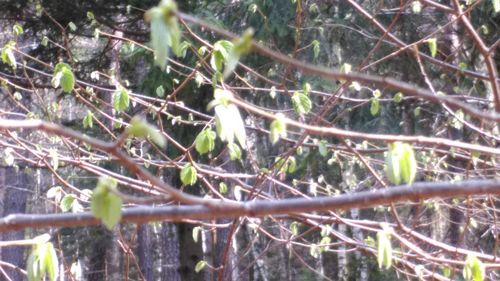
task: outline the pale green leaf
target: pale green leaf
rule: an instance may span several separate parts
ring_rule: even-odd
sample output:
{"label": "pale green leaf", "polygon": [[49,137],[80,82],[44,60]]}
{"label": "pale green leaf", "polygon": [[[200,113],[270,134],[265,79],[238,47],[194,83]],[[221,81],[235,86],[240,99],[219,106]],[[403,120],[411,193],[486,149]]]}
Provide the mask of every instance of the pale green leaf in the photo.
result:
{"label": "pale green leaf", "polygon": [[500,0],[491,0],[492,2],[493,9],[495,13],[496,13],[500,12]]}
{"label": "pale green leaf", "polygon": [[313,55],[314,59],[317,59],[319,55],[320,51],[320,42],[318,40],[314,40],[312,41],[313,51]]}
{"label": "pale green leaf", "polygon": [[380,268],[381,268],[385,267],[385,269],[389,269],[392,265],[392,246],[387,232],[382,230],[382,231],[377,232],[377,259],[379,267]]}
{"label": "pale green leaf", "polygon": [[242,152],[239,146],[235,143],[228,143],[228,145],[227,147],[229,152],[230,160],[240,160],[242,155]]}
{"label": "pale green leaf", "polygon": [[378,98],[371,98],[370,113],[373,115],[371,116],[375,116],[379,113],[380,109],[380,102]]}
{"label": "pale green leaf", "polygon": [[155,93],[156,91],[156,95],[161,98],[164,97],[165,93],[164,87],[161,85],[157,87]]}
{"label": "pale green leaf", "polygon": [[67,212],[71,210],[73,204],[76,199],[76,196],[72,194],[66,194],[62,199],[60,203],[60,207],[63,212]]}
{"label": "pale green leaf", "polygon": [[186,164],[185,164],[180,173],[180,178],[183,185],[194,185],[197,181],[197,172],[195,168],[190,164],[192,163],[188,163]]}
{"label": "pale green leaf", "polygon": [[130,102],[130,99],[128,90],[120,86],[118,86],[118,87],[113,94],[113,104],[114,108],[117,112],[121,112],[127,110],[129,106]]}
{"label": "pale green leaf", "polygon": [[281,138],[285,138],[287,135],[287,128],[284,115],[280,113],[279,113],[275,115],[276,119],[271,123],[270,128],[270,135],[271,143],[274,144]]}
{"label": "pale green leaf", "polygon": [[194,242],[197,243],[198,241],[199,233],[201,232],[202,228],[199,226],[197,226],[193,228],[192,233],[192,237]]}
{"label": "pale green leaf", "polygon": [[83,120],[83,127],[86,128],[92,128],[93,126],[93,118],[94,116],[92,112],[88,110],[86,115]]}
{"label": "pale green leaf", "polygon": [[207,153],[211,151],[215,148],[215,143],[216,133],[209,128],[205,129],[199,133],[195,140],[195,147],[198,152],[198,153],[203,154]]}
{"label": "pale green leaf", "polygon": [[200,260],[195,266],[195,272],[197,273],[204,269],[207,265],[207,262],[203,260]]}
{"label": "pale green leaf", "polygon": [[308,96],[305,94],[297,92],[295,92],[292,97],[292,102],[295,112],[299,114],[305,114],[309,113],[312,108],[312,103]]}
{"label": "pale green leaf", "polygon": [[14,69],[16,69],[17,63],[16,64],[16,59],[14,55],[13,49],[15,48],[15,43],[14,41],[10,41],[2,48],[1,52],[1,56],[2,62],[9,65]]}
{"label": "pale green leaf", "polygon": [[395,94],[393,98],[393,101],[397,103],[400,103],[401,102],[403,98],[403,94],[400,92],[399,92]]}
{"label": "pale green leaf", "polygon": [[432,57],[435,57],[437,53],[437,39],[435,38],[431,38],[427,40],[427,43]]}
{"label": "pale green leaf", "polygon": [[318,150],[321,156],[326,157],[328,154],[327,141],[323,140],[321,140],[318,144]]}
{"label": "pale green leaf", "polygon": [[143,138],[149,137],[155,144],[163,148],[166,146],[166,140],[162,133],[159,132],[157,128],[149,124],[143,119],[140,117],[136,116],[132,118],[129,128],[127,126],[127,133],[134,137]]}
{"label": "pale green leaf", "polygon": [[116,194],[114,192],[116,189],[117,183],[115,179],[107,177],[100,178],[96,187],[93,191],[91,201],[91,209],[92,213],[96,218],[100,219],[103,223],[108,229],[112,229],[115,225],[119,223],[121,216],[122,199]]}

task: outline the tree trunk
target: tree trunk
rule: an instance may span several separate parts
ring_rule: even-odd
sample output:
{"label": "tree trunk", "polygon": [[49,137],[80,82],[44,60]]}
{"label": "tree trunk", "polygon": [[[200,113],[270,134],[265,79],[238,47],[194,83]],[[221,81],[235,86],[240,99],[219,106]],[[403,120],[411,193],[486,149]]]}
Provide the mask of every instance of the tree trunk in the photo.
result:
{"label": "tree trunk", "polygon": [[163,223],[162,226],[161,238],[162,252],[162,263],[161,280],[181,281],[180,262],[180,253],[178,231],[176,224],[172,223]]}
{"label": "tree trunk", "polygon": [[[3,191],[3,216],[18,213],[25,213],[26,205],[26,190],[29,189],[28,176],[23,170],[16,171],[14,167],[0,168],[0,187]],[[2,249],[1,256],[1,260],[4,262],[10,263],[24,270],[25,266],[24,251],[26,247],[22,246],[17,247],[10,247],[7,249]],[[19,231],[13,231],[2,233],[2,241],[19,240],[25,239],[23,230]],[[9,277],[13,280],[23,280],[25,276],[17,270],[5,267],[3,267],[4,270]]]}
{"label": "tree trunk", "polygon": [[137,237],[138,243],[137,250],[137,254],[139,261],[139,265],[142,275],[146,281],[153,281],[153,259],[152,254],[153,250],[151,246],[151,232],[150,228],[148,224],[140,224],[137,228]]}

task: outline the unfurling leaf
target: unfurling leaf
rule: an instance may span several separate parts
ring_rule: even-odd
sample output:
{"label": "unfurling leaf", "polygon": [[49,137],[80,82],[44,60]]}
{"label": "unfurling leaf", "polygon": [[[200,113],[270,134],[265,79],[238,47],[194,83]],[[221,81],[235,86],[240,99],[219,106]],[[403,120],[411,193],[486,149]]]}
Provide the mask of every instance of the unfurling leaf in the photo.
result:
{"label": "unfurling leaf", "polygon": [[287,129],[284,115],[280,113],[279,113],[275,115],[276,119],[271,123],[270,128],[270,133],[271,143],[274,144],[281,138],[285,138],[287,135]]}
{"label": "unfurling leaf", "polygon": [[393,183],[397,185],[403,182],[408,184],[412,184],[415,178],[417,169],[417,165],[413,149],[409,144],[399,142],[395,142],[389,145],[389,151],[387,152],[386,163],[386,173],[389,180]]}
{"label": "unfurling leaf", "polygon": [[127,126],[127,133],[134,137],[143,138],[149,137],[155,144],[163,148],[166,146],[166,140],[164,136],[153,126],[149,124],[143,119],[136,116],[132,118],[129,128]]}
{"label": "unfurling leaf", "polygon": [[427,40],[428,46],[432,57],[435,57],[437,53],[437,39],[435,38],[431,38]]}
{"label": "unfurling leaf", "polygon": [[214,92],[214,100],[209,103],[208,108],[215,107],[215,117],[217,134],[221,140],[229,143],[233,143],[235,138],[236,138],[242,148],[246,148],[246,133],[243,121],[238,109],[235,105],[230,103],[230,99],[232,98],[232,93],[226,90],[216,89]]}
{"label": "unfurling leaf", "polygon": [[233,42],[233,46],[230,51],[227,59],[225,68],[223,74],[224,78],[228,77],[231,72],[235,69],[238,63],[241,56],[248,53],[250,51],[252,44],[252,40],[254,32],[253,29],[250,28],[245,31],[241,37],[234,40]]}
{"label": "unfurling leaf", "polygon": [[170,47],[176,56],[181,57],[183,53],[183,47],[181,43],[181,32],[177,17],[174,15],[177,10],[177,4],[172,0],[162,0],[158,6],[151,9],[145,13],[145,20],[151,22],[151,41],[154,52],[155,64],[164,69],[168,58],[169,49]]}
{"label": "unfurling leaf", "polygon": [[312,41],[313,51],[314,59],[317,59],[319,55],[320,51],[320,42],[318,40],[314,40]]}
{"label": "unfurling leaf", "polygon": [[475,255],[469,254],[466,259],[465,264],[463,270],[463,276],[465,280],[470,281],[483,281],[485,277],[485,267],[484,265]]}
{"label": "unfurling leaf", "polygon": [[197,273],[204,269],[206,267],[207,263],[206,261],[202,260],[201,260],[196,264],[195,268],[195,272]]}
{"label": "unfurling leaf", "polygon": [[385,269],[389,269],[392,265],[392,246],[390,240],[390,232],[389,234],[387,230],[382,230],[378,232],[377,233],[377,259],[379,267],[380,268],[386,267],[385,268]]}
{"label": "unfurling leaf", "polygon": [[372,99],[371,97],[370,113],[373,115],[371,116],[375,116],[379,113],[380,109],[380,100],[378,98],[373,97]]}
{"label": "unfurling leaf", "polygon": [[295,92],[292,97],[292,102],[295,112],[299,114],[305,114],[309,113],[312,108],[312,103],[308,96],[307,95],[303,93]]}
{"label": "unfurling leaf", "polygon": [[14,41],[10,41],[2,48],[1,52],[1,56],[2,62],[9,65],[15,70],[17,65],[13,50],[15,47],[15,43]]}
{"label": "unfurling leaf", "polygon": [[93,126],[93,116],[94,116],[92,112],[91,111],[87,111],[87,113],[83,120],[83,127],[86,128],[92,128]]}
{"label": "unfurling leaf", "polygon": [[130,99],[128,90],[123,87],[119,85],[118,85],[113,95],[113,104],[114,108],[117,112],[121,112],[127,110],[129,106],[130,102]]}
{"label": "unfurling leaf", "polygon": [[75,81],[75,77],[70,66],[68,64],[64,63],[59,63],[55,66],[54,70],[53,77],[51,81],[53,87],[57,89],[60,85],[64,92],[68,93],[72,91],[74,87]]}
{"label": "unfurling leaf", "polygon": [[199,226],[197,226],[193,228],[192,233],[193,240],[196,244],[198,241],[199,233],[201,232],[202,228]]}
{"label": "unfurling leaf", "polygon": [[60,203],[60,207],[63,212],[67,212],[71,210],[74,202],[75,202],[76,198],[76,196],[72,194],[66,194],[62,199]]}
{"label": "unfurling leaf", "polygon": [[222,72],[223,64],[227,62],[229,58],[230,53],[233,48],[233,43],[229,41],[225,40],[220,40],[216,42],[215,41],[212,55],[210,61],[210,63],[213,69],[219,72]]}
{"label": "unfurling leaf", "polygon": [[197,172],[195,168],[190,164],[192,163],[188,163],[184,165],[180,173],[181,183],[182,181],[183,185],[194,185],[197,181]]}
{"label": "unfurling leaf", "polygon": [[230,158],[230,160],[239,160],[241,159],[242,153],[240,147],[235,143],[229,143],[227,146],[229,152]]}
{"label": "unfurling leaf", "polygon": [[200,132],[196,138],[195,143],[195,147],[198,152],[198,153],[203,154],[207,153],[211,151],[215,148],[215,143],[216,133],[214,132],[209,128],[207,128]]}
{"label": "unfurling leaf", "polygon": [[117,186],[117,182],[114,178],[106,177],[101,177],[98,182],[96,188],[93,190],[91,200],[91,209],[92,213],[96,218],[100,219],[107,228],[111,230],[121,220],[122,210],[122,199],[116,194],[114,192]]}
{"label": "unfurling leaf", "polygon": [[27,260],[27,277],[28,281],[42,281],[47,274],[49,281],[55,281],[58,276],[59,265],[57,255],[54,247],[52,243],[47,241],[51,240],[50,239],[50,235],[46,234],[33,238],[37,242],[33,247],[33,249]]}

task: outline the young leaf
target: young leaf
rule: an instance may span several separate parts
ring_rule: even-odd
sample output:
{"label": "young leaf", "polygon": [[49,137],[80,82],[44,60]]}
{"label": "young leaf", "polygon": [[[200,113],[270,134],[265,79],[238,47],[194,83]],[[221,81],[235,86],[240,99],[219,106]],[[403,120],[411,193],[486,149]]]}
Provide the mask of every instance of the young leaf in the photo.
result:
{"label": "young leaf", "polygon": [[292,97],[292,102],[295,112],[299,114],[305,114],[309,113],[312,108],[312,103],[308,96],[305,94],[297,92],[295,92]]}
{"label": "young leaf", "polygon": [[101,220],[107,228],[111,230],[120,221],[122,212],[122,199],[112,191],[116,190],[117,185],[117,181],[115,179],[107,177],[100,178],[96,187],[93,191],[91,201],[91,209],[93,216]]}
{"label": "young leaf", "polygon": [[319,55],[320,51],[320,42],[318,40],[314,40],[312,41],[313,51],[313,55],[314,59],[317,59]]}
{"label": "young leaf", "polygon": [[92,112],[88,110],[86,115],[83,120],[83,127],[86,128],[92,128],[93,126],[93,118],[94,116]]}
{"label": "young leaf", "polygon": [[33,238],[37,242],[33,247],[33,249],[28,258],[27,263],[27,275],[28,281],[41,281],[47,274],[49,279],[49,280],[53,281],[57,280],[59,267],[57,255],[54,248],[52,243],[47,241],[51,240],[50,239],[50,235],[46,234]]}
{"label": "young leaf", "polygon": [[13,50],[15,47],[15,43],[14,41],[10,41],[5,45],[4,46],[1,51],[1,56],[2,62],[9,65],[15,70],[17,65]]}
{"label": "young leaf", "polygon": [[215,143],[216,133],[214,132],[209,128],[207,128],[200,132],[196,138],[195,143],[195,147],[198,152],[198,153],[203,154],[207,153],[211,151],[215,148]]}
{"label": "young leaf", "polygon": [[422,5],[419,0],[416,0],[412,2],[411,5],[412,12],[415,14],[419,14],[420,13],[422,9]]}
{"label": "young leaf", "polygon": [[180,173],[181,183],[182,181],[183,185],[194,185],[197,181],[197,172],[195,168],[189,163],[187,163],[182,169]]}
{"label": "young leaf", "polygon": [[229,104],[230,97],[232,97],[232,93],[228,91],[220,89],[216,89],[214,92],[214,100],[209,103],[208,108],[215,107],[215,117],[217,134],[222,141],[226,141],[229,143],[233,143],[234,139],[236,138],[242,148],[246,148],[246,132],[244,123],[237,107],[233,104]]}
{"label": "young leaf", "polygon": [[389,234],[384,230],[377,232],[377,259],[379,267],[379,268],[383,268],[385,265],[385,269],[389,269],[392,265],[392,246],[389,238]]}
{"label": "young leaf", "polygon": [[281,138],[285,138],[287,135],[287,129],[284,115],[280,113],[279,113],[275,115],[276,119],[271,123],[270,128],[270,133],[271,143],[274,144]]}
{"label": "young leaf", "polygon": [[70,66],[68,64],[64,63],[59,63],[55,66],[54,70],[53,77],[51,82],[53,87],[57,89],[60,85],[64,92],[69,93],[73,90],[75,82],[75,77]]}
{"label": "young leaf", "polygon": [[231,72],[235,69],[241,56],[248,53],[250,51],[252,44],[252,40],[254,32],[253,29],[249,28],[243,33],[242,37],[238,38],[233,41],[233,47],[229,53],[223,75],[224,78],[228,77]]}
{"label": "young leaf", "polygon": [[431,38],[427,40],[428,46],[432,57],[435,57],[437,53],[437,39],[435,38]]}
{"label": "young leaf", "polygon": [[495,13],[496,13],[500,12],[500,0],[491,0],[492,2],[493,9]]}
{"label": "young leaf", "polygon": [[120,86],[118,86],[113,95],[113,104],[114,108],[117,112],[121,112],[127,110],[129,106],[130,101],[129,94],[128,90]]}
{"label": "young leaf", "polygon": [[17,36],[22,35],[24,32],[23,28],[22,27],[22,26],[17,23],[15,23],[13,27],[13,33]]}
{"label": "young leaf", "polygon": [[157,86],[156,92],[155,90],[157,96],[161,98],[164,97],[165,93],[164,87],[161,84],[158,88]]}
{"label": "young leaf", "polygon": [[166,140],[164,136],[153,126],[149,124],[143,119],[137,116],[132,118],[129,128],[127,126],[127,133],[133,136],[140,138],[144,138],[148,137],[157,145],[163,148],[166,146]]}
{"label": "young leaf", "polygon": [[195,272],[197,273],[204,269],[206,267],[207,263],[206,261],[202,260],[200,260],[195,266]]}
{"label": "young leaf", "polygon": [[242,153],[240,147],[235,143],[229,143],[227,146],[229,152],[230,158],[230,160],[240,160],[242,155]]}
{"label": "young leaf", "polygon": [[380,108],[380,102],[378,98],[373,97],[371,99],[370,114],[371,112],[372,116],[376,116],[379,112]]}
{"label": "young leaf", "polygon": [[224,63],[228,61],[230,53],[233,48],[233,43],[229,41],[225,40],[220,40],[215,43],[210,61],[212,68],[218,72],[222,72],[223,64]]}
{"label": "young leaf", "polygon": [[318,150],[321,156],[326,157],[328,154],[327,141],[323,140],[321,140],[318,144]]}
{"label": "young leaf", "polygon": [[290,156],[288,159],[288,163],[287,172],[290,174],[294,173],[296,169],[296,160],[294,156]]}
{"label": "young leaf", "polygon": [[386,174],[389,180],[393,183],[397,185],[403,182],[409,184],[413,183],[414,179],[416,175],[417,165],[414,154],[413,149],[409,144],[399,142],[395,142],[389,145],[389,150],[387,154],[386,161]]}
{"label": "young leaf", "polygon": [[71,210],[72,208],[72,206],[76,198],[75,195],[71,194],[66,194],[62,199],[60,203],[60,207],[63,212],[67,212]]}
{"label": "young leaf", "polygon": [[395,94],[393,98],[393,101],[397,103],[400,103],[402,101],[403,95],[401,92],[399,92]]}
{"label": "young leaf", "polygon": [[466,259],[465,264],[463,270],[463,276],[465,280],[478,281],[483,281],[485,277],[485,267],[484,265],[475,255],[469,254]]}

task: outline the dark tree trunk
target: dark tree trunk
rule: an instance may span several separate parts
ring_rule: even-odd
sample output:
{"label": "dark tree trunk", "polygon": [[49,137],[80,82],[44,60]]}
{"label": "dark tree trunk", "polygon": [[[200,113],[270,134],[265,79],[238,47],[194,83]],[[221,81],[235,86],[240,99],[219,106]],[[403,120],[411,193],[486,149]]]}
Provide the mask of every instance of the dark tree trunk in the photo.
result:
{"label": "dark tree trunk", "polygon": [[163,223],[162,228],[161,238],[162,244],[162,265],[161,280],[181,281],[180,266],[180,256],[179,239],[177,231],[177,226],[172,223]]}
{"label": "dark tree trunk", "polygon": [[[26,205],[26,198],[27,190],[29,190],[28,175],[23,170],[17,171],[13,167],[0,168],[0,180],[1,188],[4,192],[3,209],[3,216],[18,213],[25,213]],[[10,247],[7,249],[2,249],[1,256],[1,260],[4,262],[10,263],[20,268],[25,268],[25,262],[24,253],[25,247],[21,246],[22,247]],[[2,241],[19,240],[25,239],[24,235],[24,231],[16,231],[6,232],[2,234]],[[12,280],[23,280],[23,275],[17,270],[4,267],[3,269]]]}
{"label": "dark tree trunk", "polygon": [[153,250],[151,246],[151,237],[150,228],[148,224],[138,224],[137,235],[138,245],[137,252],[139,261],[139,265],[142,275],[146,281],[153,281],[153,263],[152,254]]}

